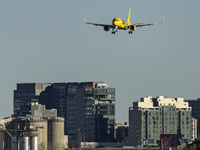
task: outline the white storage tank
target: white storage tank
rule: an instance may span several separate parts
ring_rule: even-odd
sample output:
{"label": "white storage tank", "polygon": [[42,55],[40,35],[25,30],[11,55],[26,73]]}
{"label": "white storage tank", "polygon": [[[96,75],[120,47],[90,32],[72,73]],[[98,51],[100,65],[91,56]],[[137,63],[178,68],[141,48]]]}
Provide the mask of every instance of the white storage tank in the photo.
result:
{"label": "white storage tank", "polygon": [[30,150],[30,148],[29,137],[27,136],[25,137],[23,137],[20,143],[20,150]]}
{"label": "white storage tank", "polygon": [[30,137],[30,140],[31,150],[38,150],[38,136],[34,136]]}

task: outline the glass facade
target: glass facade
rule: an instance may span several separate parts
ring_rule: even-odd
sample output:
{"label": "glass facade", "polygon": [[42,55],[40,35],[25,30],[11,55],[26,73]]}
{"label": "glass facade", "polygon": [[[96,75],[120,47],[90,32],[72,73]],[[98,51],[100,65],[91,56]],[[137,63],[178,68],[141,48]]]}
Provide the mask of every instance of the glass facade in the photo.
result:
{"label": "glass facade", "polygon": [[76,98],[76,93],[77,95],[76,88],[74,87],[68,87],[67,89],[67,93],[66,108],[66,134],[68,135],[72,135],[70,136],[76,135],[77,131],[76,117],[77,113],[76,104],[77,103]]}
{"label": "glass facade", "polygon": [[98,142],[113,141],[115,136],[115,132],[114,128],[115,122],[115,89],[113,88],[85,88],[85,119],[85,137],[86,141],[90,142],[94,142],[94,141]]}
{"label": "glass facade", "polygon": [[[57,113],[59,117],[65,118],[65,134],[67,134],[69,139],[69,146],[76,147],[78,142],[79,143],[84,141],[89,142],[102,142],[113,141],[115,137],[115,88],[107,88],[107,84],[100,82],[74,82],[70,83],[53,83],[42,92],[38,95],[39,103],[45,105],[46,109],[53,109],[53,108],[57,109]],[[17,98],[16,96],[15,105],[15,109],[20,109]]]}
{"label": "glass facade", "polygon": [[41,92],[45,90],[46,87],[50,85],[51,84],[34,83],[18,83],[17,86],[17,90],[14,90],[13,108],[14,115],[15,117],[20,116],[25,116],[26,114],[30,114],[31,106],[31,100],[34,99],[38,99],[39,96]]}

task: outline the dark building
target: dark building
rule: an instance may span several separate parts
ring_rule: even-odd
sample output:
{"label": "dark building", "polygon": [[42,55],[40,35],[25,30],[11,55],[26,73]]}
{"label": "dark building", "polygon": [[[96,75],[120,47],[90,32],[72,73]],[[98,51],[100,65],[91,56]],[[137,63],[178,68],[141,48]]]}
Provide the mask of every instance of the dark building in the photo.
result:
{"label": "dark building", "polygon": [[124,124],[118,123],[117,122],[115,126],[116,128],[116,138],[118,142],[122,142],[127,139],[125,138],[128,138],[129,134],[128,136],[129,126],[126,121]]}
{"label": "dark building", "polygon": [[114,140],[115,136],[115,88],[108,88],[106,83],[100,82],[83,82],[81,83],[75,82],[71,83],[54,83],[50,86],[46,88],[46,90],[41,93],[39,98],[39,102],[45,105],[48,110],[53,108],[57,109],[58,115],[60,117],[65,117],[65,134],[67,134],[69,138],[69,146],[77,146],[81,142],[85,141],[86,142],[110,142]]}
{"label": "dark building", "polygon": [[37,99],[42,91],[44,91],[46,87],[50,85],[51,84],[45,83],[18,83],[17,86],[17,90],[14,90],[14,95],[13,106],[14,110],[13,110],[15,118],[17,116],[26,116],[26,114],[30,114],[31,108],[31,99]]}
{"label": "dark building", "polygon": [[66,83],[52,83],[51,86],[48,87],[44,90],[46,91],[41,92],[40,96],[39,97],[39,103],[45,105],[46,109],[53,109],[51,108],[57,109],[58,117],[64,117],[65,119],[67,109],[66,108],[67,92],[67,88]]}
{"label": "dark building", "polygon": [[199,98],[195,100],[184,100],[188,102],[190,107],[192,107],[192,118],[193,116],[196,120],[197,118],[197,134],[199,138],[200,136],[200,98]]}

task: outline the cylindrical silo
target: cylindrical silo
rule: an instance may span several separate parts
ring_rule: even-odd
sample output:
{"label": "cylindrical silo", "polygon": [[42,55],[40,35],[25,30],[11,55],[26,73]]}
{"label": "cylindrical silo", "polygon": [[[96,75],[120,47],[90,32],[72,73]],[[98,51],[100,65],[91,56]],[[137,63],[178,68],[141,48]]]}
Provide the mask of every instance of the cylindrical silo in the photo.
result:
{"label": "cylindrical silo", "polygon": [[12,147],[11,145],[12,150],[17,150],[18,149],[18,145],[17,141],[16,141],[13,139],[11,139],[11,141]]}
{"label": "cylindrical silo", "polygon": [[25,137],[23,137],[20,143],[20,150],[30,150],[30,148],[29,137],[27,136]]}
{"label": "cylindrical silo", "polygon": [[64,141],[64,120],[63,118],[55,117],[53,119],[49,120],[49,131],[48,131],[50,136],[49,139],[50,139],[50,143],[51,149],[63,149],[65,144]]}
{"label": "cylindrical silo", "polygon": [[30,140],[31,150],[38,150],[38,136],[34,136],[30,137]]}
{"label": "cylindrical silo", "polygon": [[[38,148],[38,149],[47,150],[48,136],[47,132],[48,130],[48,123],[47,119],[36,119],[38,118],[30,120],[30,124],[33,128],[32,129],[36,130],[30,133],[31,138],[32,137],[37,136],[38,139],[37,140],[38,146],[37,144]],[[39,128],[42,127],[44,128]]]}

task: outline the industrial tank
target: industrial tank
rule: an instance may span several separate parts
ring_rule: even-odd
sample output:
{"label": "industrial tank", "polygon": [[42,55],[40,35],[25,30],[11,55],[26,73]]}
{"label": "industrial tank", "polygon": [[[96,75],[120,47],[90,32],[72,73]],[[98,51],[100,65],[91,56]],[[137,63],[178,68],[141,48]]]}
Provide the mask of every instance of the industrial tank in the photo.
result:
{"label": "industrial tank", "polygon": [[38,150],[38,136],[34,136],[30,137],[30,140],[31,150]]}
{"label": "industrial tank", "polygon": [[50,119],[49,122],[49,139],[50,145],[49,143],[49,148],[54,149],[63,149],[65,144],[64,141],[64,119],[62,118],[56,117],[54,117]]}
{"label": "industrial tank", "polygon": [[[30,120],[30,125],[34,128],[31,128],[38,131],[34,131],[30,133],[31,138],[32,137],[35,137],[35,139],[37,135],[37,143],[38,149],[47,150],[48,136],[48,121],[47,119],[37,118],[32,118],[34,119]],[[39,127],[44,127],[42,128],[37,128]]]}
{"label": "industrial tank", "polygon": [[30,150],[29,138],[30,137],[26,136],[24,137],[23,137],[20,143],[20,150]]}
{"label": "industrial tank", "polygon": [[18,143],[13,139],[11,139],[11,143],[12,147],[11,145],[11,150],[17,150],[18,148]]}

